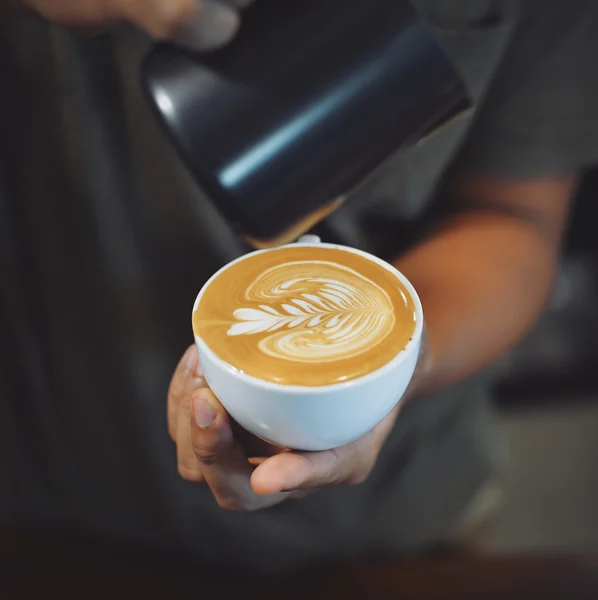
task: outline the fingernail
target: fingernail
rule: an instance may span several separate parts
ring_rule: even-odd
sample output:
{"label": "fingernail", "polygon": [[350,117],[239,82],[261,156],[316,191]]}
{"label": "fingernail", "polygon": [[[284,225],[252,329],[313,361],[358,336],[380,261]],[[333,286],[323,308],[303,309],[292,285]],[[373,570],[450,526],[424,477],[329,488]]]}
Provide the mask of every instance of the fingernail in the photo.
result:
{"label": "fingernail", "polygon": [[225,44],[235,35],[240,23],[239,16],[234,9],[215,0],[203,0],[198,6],[197,11],[176,34],[174,41],[193,50],[202,51],[215,49]]}
{"label": "fingernail", "polygon": [[194,400],[193,404],[194,410],[194,417],[197,424],[201,429],[205,429],[213,425],[217,417],[217,412],[205,398],[201,397]]}
{"label": "fingernail", "polygon": [[186,350],[184,357],[183,364],[186,371],[192,371],[195,365],[196,355],[196,351],[195,346],[191,346]]}

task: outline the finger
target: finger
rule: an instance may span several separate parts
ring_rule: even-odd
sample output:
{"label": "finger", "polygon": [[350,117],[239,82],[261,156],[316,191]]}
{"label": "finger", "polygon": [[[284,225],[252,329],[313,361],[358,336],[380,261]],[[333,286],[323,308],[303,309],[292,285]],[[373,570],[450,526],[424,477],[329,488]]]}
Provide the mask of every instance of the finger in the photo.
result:
{"label": "finger", "polygon": [[174,33],[188,20],[192,17],[197,8],[196,0],[109,0],[110,14],[114,20],[124,20],[144,30],[153,37],[160,39],[167,39]]}
{"label": "finger", "polygon": [[157,39],[170,40],[198,51],[214,49],[226,44],[237,32],[240,22],[238,13],[232,6],[215,0],[130,0],[126,3],[125,14],[121,16],[144,30]]}
{"label": "finger", "polygon": [[176,441],[177,417],[178,407],[183,397],[185,386],[191,372],[195,369],[198,362],[197,352],[193,344],[186,350],[174,371],[169,388],[167,396],[167,417],[169,433],[174,442]]}
{"label": "finger", "polygon": [[291,492],[330,485],[341,482],[344,476],[344,471],[347,467],[344,456],[345,450],[340,449],[321,452],[305,453],[290,452],[277,455],[261,463],[255,470],[251,479],[251,487],[257,495],[268,495],[280,492]]}
{"label": "finger", "polygon": [[17,4],[27,4],[25,11],[28,8],[32,9],[43,17],[53,22],[68,26],[93,26],[101,23],[105,23],[109,18],[109,14],[105,5],[100,2],[49,2],[41,0],[30,0],[24,3],[17,2]]}
{"label": "finger", "polygon": [[313,489],[325,486],[345,484],[349,485],[362,483],[372,470],[383,443],[390,433],[398,412],[398,406],[374,429],[355,442],[332,450],[321,452],[289,452],[277,455],[262,462],[254,471],[251,481],[252,488],[256,494],[271,494],[282,491],[290,492]]}
{"label": "finger", "polygon": [[177,43],[196,51],[204,51],[217,49],[227,44],[236,34],[240,26],[240,18],[238,13],[232,5],[214,0],[195,0],[195,8],[182,23],[167,36]]}
{"label": "finger", "polygon": [[187,381],[183,395],[183,399],[179,405],[177,413],[177,429],[176,433],[177,459],[178,472],[183,479],[195,483],[200,483],[204,482],[202,467],[195,454],[193,448],[192,433],[190,425],[190,406],[191,398],[196,391],[207,387],[205,380],[196,369],[191,375]]}
{"label": "finger", "polygon": [[192,445],[206,482],[211,489],[218,503],[222,508],[234,512],[249,512],[277,504],[285,499],[289,495],[282,493],[258,496],[253,492],[250,482],[253,468],[249,463],[248,459],[241,446],[233,435],[229,417],[210,389],[203,389],[193,394],[191,419]]}

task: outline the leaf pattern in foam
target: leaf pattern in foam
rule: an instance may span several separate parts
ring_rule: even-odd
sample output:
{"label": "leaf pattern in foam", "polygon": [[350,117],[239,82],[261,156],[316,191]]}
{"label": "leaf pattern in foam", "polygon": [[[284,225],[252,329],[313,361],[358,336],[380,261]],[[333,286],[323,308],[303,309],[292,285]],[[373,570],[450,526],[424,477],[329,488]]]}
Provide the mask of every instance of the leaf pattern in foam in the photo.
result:
{"label": "leaf pattern in foam", "polygon": [[354,355],[365,350],[386,337],[394,324],[394,315],[391,301],[388,295],[380,286],[353,270],[338,264],[322,261],[289,263],[270,269],[260,276],[247,290],[246,299],[253,303],[253,307],[240,307],[233,312],[234,321],[227,333],[231,336],[267,334],[258,344],[261,350],[271,355],[294,360],[332,360],[342,355]]}

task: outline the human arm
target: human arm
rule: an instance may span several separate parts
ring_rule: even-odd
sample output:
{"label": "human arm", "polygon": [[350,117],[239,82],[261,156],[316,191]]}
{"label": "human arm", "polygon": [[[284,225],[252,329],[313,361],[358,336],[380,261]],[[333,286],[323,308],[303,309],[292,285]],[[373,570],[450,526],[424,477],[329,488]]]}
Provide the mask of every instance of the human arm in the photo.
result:
{"label": "human arm", "polygon": [[[433,234],[394,262],[413,282],[422,298],[428,326],[429,345],[418,372],[413,402],[426,402],[424,395],[465,377],[483,367],[523,336],[540,314],[551,287],[569,207],[581,170],[598,159],[598,95],[592,55],[596,9],[593,4],[579,2],[542,8],[523,24],[476,118],[473,130],[455,165],[454,174],[438,197],[456,208]],[[185,438],[175,437],[181,458],[197,482],[204,478],[223,507],[234,510],[253,510],[276,504],[290,495],[280,496],[281,490],[304,492],[329,485],[358,484],[367,477],[398,413],[396,409],[378,428],[360,440],[333,452],[309,454],[283,453],[249,467],[241,445],[232,435],[225,413],[200,376],[191,376],[181,394],[170,394],[180,400],[179,422],[187,423]],[[199,427],[193,417],[198,414],[206,425],[206,402],[216,419],[206,427]]]}
{"label": "human arm", "polygon": [[[459,208],[436,232],[397,262],[397,266],[411,279],[421,296],[427,321],[428,341],[412,394],[417,395],[449,385],[479,369],[511,345],[529,329],[541,311],[551,285],[568,208],[575,186],[576,176],[509,183],[462,175],[452,188],[460,199]],[[223,508],[235,511],[250,511],[264,508],[324,486],[359,484],[367,478],[398,414],[398,407],[375,429],[357,441],[332,451],[312,453],[279,452],[265,446],[262,454],[254,455],[233,432],[230,419],[201,376],[195,351],[192,346],[174,376],[169,398],[169,425],[179,453],[179,473],[188,480],[207,483]]]}
{"label": "human arm", "polygon": [[[423,299],[436,358],[424,390],[432,391],[477,370],[512,345],[526,332],[546,300],[556,267],[559,242],[565,224],[569,201],[584,168],[598,162],[598,80],[595,76],[594,58],[598,49],[595,27],[598,22],[598,5],[588,0],[546,3],[533,0],[520,4],[521,15],[510,46],[477,114],[473,128],[462,148],[443,198],[455,205],[456,210],[444,231],[400,259],[397,264],[414,282],[421,295],[436,297],[432,290],[450,272],[461,281],[453,293],[437,306],[435,300]],[[472,313],[457,331],[445,315],[456,310],[458,301]],[[473,276],[482,261],[491,262],[496,274],[479,280]],[[432,260],[425,270],[419,269],[431,255],[442,248],[446,259]],[[503,318],[489,320],[489,315],[474,309],[484,306]],[[498,237],[509,241],[498,252],[491,242]],[[516,277],[506,277],[513,267]],[[494,294],[494,302],[485,298]]]}
{"label": "human arm", "polygon": [[422,300],[427,325],[428,351],[424,361],[419,393],[436,391],[478,371],[516,343],[531,327],[541,312],[551,288],[557,264],[560,243],[567,220],[568,209],[578,181],[577,174],[525,179],[503,180],[493,177],[463,173],[454,177],[446,193],[453,197],[457,208],[434,234],[394,263],[412,281]]}

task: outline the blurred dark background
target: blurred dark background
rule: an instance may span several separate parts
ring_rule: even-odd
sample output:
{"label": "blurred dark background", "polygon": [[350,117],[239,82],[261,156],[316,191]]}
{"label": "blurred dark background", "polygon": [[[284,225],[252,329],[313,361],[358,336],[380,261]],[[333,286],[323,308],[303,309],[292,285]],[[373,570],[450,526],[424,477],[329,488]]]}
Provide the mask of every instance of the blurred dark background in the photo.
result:
{"label": "blurred dark background", "polygon": [[580,190],[570,224],[560,270],[551,300],[543,317],[534,331],[521,345],[501,362],[495,394],[510,457],[510,471],[496,534],[491,543],[496,550],[560,549],[575,550],[598,546],[598,310],[598,169],[587,173]]}

